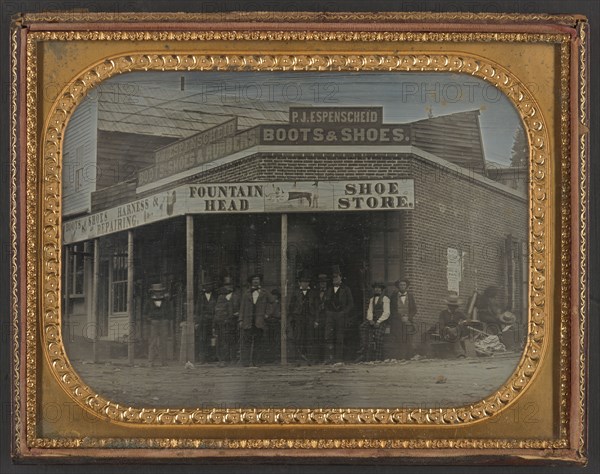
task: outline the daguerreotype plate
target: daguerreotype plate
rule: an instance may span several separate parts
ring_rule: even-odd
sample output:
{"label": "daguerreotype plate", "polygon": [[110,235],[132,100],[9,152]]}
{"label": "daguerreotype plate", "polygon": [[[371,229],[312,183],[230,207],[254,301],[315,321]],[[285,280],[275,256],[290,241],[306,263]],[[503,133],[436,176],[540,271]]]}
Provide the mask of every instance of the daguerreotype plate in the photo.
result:
{"label": "daguerreotype plate", "polygon": [[369,459],[445,458],[475,463],[482,459],[585,462],[585,367],[587,167],[587,21],[577,16],[407,13],[322,15],[302,13],[262,14],[83,14],[26,14],[15,21],[12,33],[12,301],[14,348],[14,454],[18,459],[179,457],[206,462],[214,458]]}

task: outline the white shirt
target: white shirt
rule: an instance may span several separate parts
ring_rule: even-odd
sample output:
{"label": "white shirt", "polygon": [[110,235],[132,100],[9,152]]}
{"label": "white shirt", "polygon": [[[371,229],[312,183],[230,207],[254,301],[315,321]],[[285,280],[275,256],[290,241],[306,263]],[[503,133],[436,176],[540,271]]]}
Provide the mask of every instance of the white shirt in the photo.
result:
{"label": "white shirt", "polygon": [[[387,296],[381,295],[379,298],[383,298],[383,313],[375,323],[380,323],[388,319],[390,315],[390,300]],[[370,299],[367,314],[367,320],[372,321],[373,319],[373,310],[375,303],[375,298],[378,298],[376,295]]]}
{"label": "white shirt", "polygon": [[226,297],[227,301],[231,300],[232,296],[233,293],[230,293],[226,294],[225,299]]}
{"label": "white shirt", "polygon": [[405,304],[406,303],[407,295],[408,294],[399,294],[401,302],[403,303],[401,304]]}
{"label": "white shirt", "polygon": [[206,300],[209,301],[210,301],[212,294],[210,293],[205,293]]}
{"label": "white shirt", "polygon": [[337,293],[338,289],[339,291],[340,286],[335,286],[333,287],[334,293]]}
{"label": "white shirt", "polygon": [[253,302],[255,305],[257,301],[259,296],[259,290],[257,289],[255,290],[253,290],[252,293]]}

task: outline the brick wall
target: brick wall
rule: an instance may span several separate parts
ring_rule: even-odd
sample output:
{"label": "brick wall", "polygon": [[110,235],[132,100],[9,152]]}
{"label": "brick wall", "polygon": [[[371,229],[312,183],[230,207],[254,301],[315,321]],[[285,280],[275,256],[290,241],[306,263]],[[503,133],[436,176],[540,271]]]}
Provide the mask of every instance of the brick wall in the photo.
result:
{"label": "brick wall", "polygon": [[377,155],[360,153],[341,156],[321,153],[298,153],[281,155],[281,153],[262,153],[253,155],[202,173],[179,183],[192,181],[197,182],[222,182],[285,181],[296,180],[300,181],[323,180],[408,178],[411,158],[409,154],[395,154]]}
{"label": "brick wall", "polygon": [[[462,279],[460,283],[460,295],[465,305],[477,287],[480,293],[488,286],[495,285],[506,291],[506,257],[505,242],[508,235],[525,243],[528,238],[528,206],[526,200],[476,180],[473,173],[460,174],[456,168],[449,169],[414,155],[390,155],[354,154],[341,157],[328,154],[261,154],[207,173],[197,180],[205,182],[244,181],[376,179],[411,178],[415,180],[415,211],[396,211],[401,217],[401,231],[388,236],[397,240],[396,247],[392,244],[386,274],[395,279],[398,275],[410,278],[419,308],[419,320],[425,329],[436,322],[448,293],[447,270],[448,260],[447,249],[452,248],[464,253]],[[373,268],[378,279],[384,276],[380,268]]]}
{"label": "brick wall", "polygon": [[[487,286],[493,285],[501,288],[506,296],[506,254],[505,243],[508,235],[517,240],[526,242],[528,238],[528,204],[525,198],[518,197],[475,180],[472,176],[459,175],[455,170],[445,169],[417,157],[411,164],[412,175],[415,180],[415,210],[411,213],[405,213],[404,228],[407,237],[402,250],[405,274],[409,279],[419,307],[418,319],[426,328],[437,321],[438,313],[445,308],[444,300],[448,294],[447,269],[448,261],[447,248],[454,248],[464,255],[460,295],[465,305],[476,289],[481,293]],[[522,286],[514,298],[521,298]]]}
{"label": "brick wall", "polygon": [[[341,156],[321,153],[260,153],[169,185],[176,186],[186,182],[238,182],[303,180],[388,179],[412,178],[415,182],[415,210],[389,211],[392,223],[399,221],[399,230],[388,229],[386,259],[381,249],[371,255],[372,278],[380,279],[387,277],[390,284],[400,275],[410,278],[419,309],[418,317],[424,330],[437,321],[438,314],[445,307],[444,300],[448,294],[447,269],[447,248],[455,249],[464,255],[460,295],[465,304],[477,287],[481,293],[487,286],[494,285],[506,290],[506,257],[505,242],[508,235],[525,243],[528,239],[528,207],[527,200],[493,187],[491,181],[482,183],[476,180],[473,173],[462,174],[411,154],[393,154],[379,155],[359,153]],[[522,289],[516,298],[521,298]]]}

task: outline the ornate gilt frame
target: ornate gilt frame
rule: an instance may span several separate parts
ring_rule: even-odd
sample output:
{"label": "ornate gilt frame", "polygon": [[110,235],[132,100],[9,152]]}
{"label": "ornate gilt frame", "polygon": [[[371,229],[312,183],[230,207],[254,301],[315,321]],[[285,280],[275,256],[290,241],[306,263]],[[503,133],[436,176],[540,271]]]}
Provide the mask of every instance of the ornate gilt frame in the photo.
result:
{"label": "ornate gilt frame", "polygon": [[[309,13],[281,14],[274,23],[272,13],[192,14],[83,14],[27,14],[14,21],[11,37],[11,277],[13,352],[14,456],[25,459],[53,456],[136,457],[151,455],[158,458],[178,456],[183,448],[188,457],[204,461],[216,457],[315,457],[394,458],[422,456],[515,459],[585,461],[585,410],[587,282],[587,24],[581,16],[403,13],[385,14],[348,13],[325,15]],[[471,74],[496,86],[510,98],[524,121],[530,141],[530,303],[529,328],[526,349],[512,378],[495,393],[474,405],[447,409],[264,409],[149,409],[119,406],[96,393],[81,380],[67,359],[60,332],[60,278],[61,140],[71,112],[93,86],[116,74],[136,70],[228,70],[451,71]],[[527,47],[550,45],[559,59],[554,67],[559,79],[555,91],[532,91],[520,74],[528,75],[527,65],[505,67],[509,47]],[[46,435],[40,417],[40,400],[74,401],[79,436]],[[61,59],[76,72],[67,78],[49,71],[40,49],[51,42],[58,45],[103,45],[87,60]],[[541,403],[545,390],[551,390],[555,398],[550,407],[553,418],[540,435],[517,416],[527,403]],[[53,80],[59,91],[51,97],[39,92]],[[240,424],[249,427],[247,437],[234,434]],[[271,54],[260,53],[263,42],[270,41]],[[166,43],[173,45],[167,55],[161,46]]]}

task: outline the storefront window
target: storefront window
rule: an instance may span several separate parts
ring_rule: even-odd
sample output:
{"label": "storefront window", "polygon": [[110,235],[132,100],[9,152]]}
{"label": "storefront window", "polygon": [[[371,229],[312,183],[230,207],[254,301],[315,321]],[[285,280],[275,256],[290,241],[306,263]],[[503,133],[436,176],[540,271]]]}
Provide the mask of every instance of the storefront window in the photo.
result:
{"label": "storefront window", "polygon": [[75,244],[72,249],[70,263],[71,285],[71,297],[84,297],[84,266],[85,248],[83,243],[80,244]]}
{"label": "storefront window", "polygon": [[112,274],[111,293],[112,307],[112,313],[123,313],[127,311],[127,275],[128,271],[127,264],[127,255],[124,248],[118,248],[112,258],[112,266],[111,270]]}

